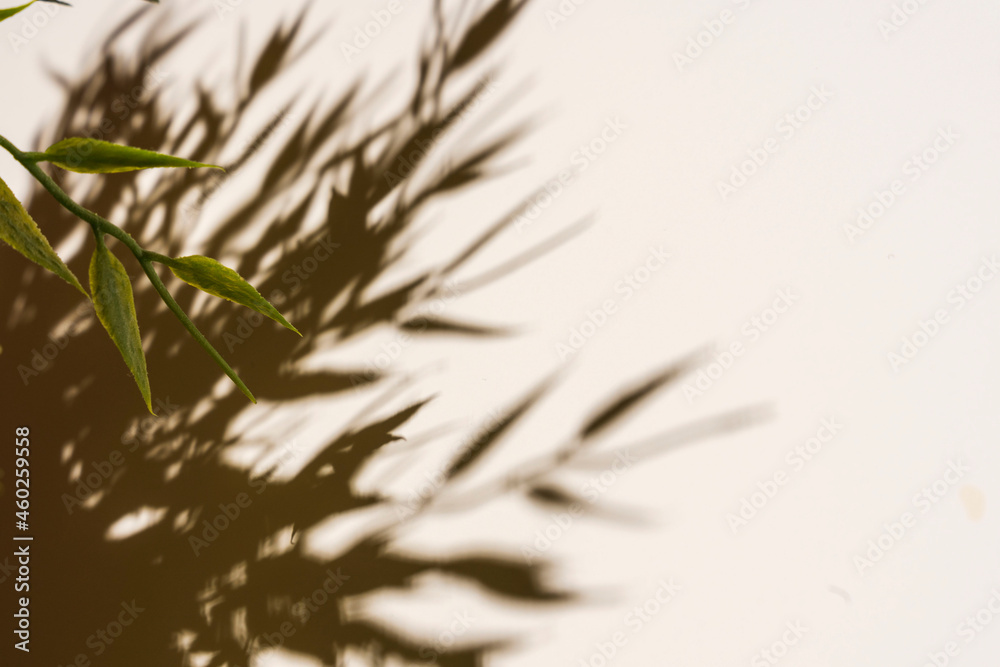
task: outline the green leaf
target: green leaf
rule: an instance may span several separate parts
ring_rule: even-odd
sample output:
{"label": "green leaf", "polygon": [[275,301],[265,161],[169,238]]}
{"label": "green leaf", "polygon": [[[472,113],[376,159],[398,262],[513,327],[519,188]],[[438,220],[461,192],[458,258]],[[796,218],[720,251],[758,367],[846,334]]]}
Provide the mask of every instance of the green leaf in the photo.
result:
{"label": "green leaf", "polygon": [[2,21],[13,16],[27,8],[34,3],[35,0],[31,0],[33,1],[17,7],[6,9],[0,9],[0,21]]}
{"label": "green leaf", "polygon": [[[8,9],[0,9],[0,22],[15,15],[32,5],[37,0],[32,0],[32,1],[20,6]],[[62,5],[69,6],[68,3],[57,0],[41,0],[44,1]]]}
{"label": "green leaf", "polygon": [[248,307],[268,317],[301,336],[300,332],[293,326],[249,283],[235,271],[208,257],[196,255],[178,258],[164,258],[164,262],[178,278],[199,289],[213,295]]}
{"label": "green leaf", "polygon": [[148,408],[152,414],[150,389],[145,359],[142,348],[130,279],[122,264],[108,249],[101,236],[90,264],[89,277],[97,316],[120,351],[138,386]]}
{"label": "green leaf", "polygon": [[155,152],[94,139],[78,137],[64,139],[51,146],[43,153],[34,152],[24,154],[30,159],[37,161],[47,161],[67,170],[82,173],[116,173],[151,168],[169,167],[174,168],[188,168],[203,167],[223,169],[215,165],[200,163]]}
{"label": "green leaf", "polygon": [[49,242],[31,217],[6,184],[0,178],[0,238],[27,258],[59,276],[86,296],[88,296],[76,277],[54,251]]}

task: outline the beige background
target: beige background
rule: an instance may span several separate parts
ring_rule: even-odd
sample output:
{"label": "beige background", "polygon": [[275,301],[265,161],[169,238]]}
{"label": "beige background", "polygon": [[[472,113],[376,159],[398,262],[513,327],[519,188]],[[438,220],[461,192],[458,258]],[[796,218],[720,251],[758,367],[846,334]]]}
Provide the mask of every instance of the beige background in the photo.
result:
{"label": "beige background", "polygon": [[[474,343],[423,342],[406,349],[392,370],[428,374],[412,393],[436,391],[439,399],[411,425],[415,433],[452,420],[470,428],[554,369],[565,366],[561,384],[495,465],[513,464],[540,443],[557,441],[593,403],[622,383],[702,346],[743,343],[744,353],[698,398],[676,390],[658,398],[608,444],[625,444],[693,419],[748,405],[771,405],[770,421],[631,468],[601,497],[602,502],[641,509],[644,525],[579,519],[554,542],[555,577],[592,594],[592,600],[555,613],[495,608],[476,593],[442,585],[416,600],[387,599],[374,610],[409,632],[437,635],[463,610],[481,619],[469,631],[478,638],[517,630],[527,640],[520,649],[496,656],[496,665],[579,665],[619,631],[627,638],[610,665],[755,665],[755,654],[780,639],[791,621],[809,629],[780,662],[785,665],[920,665],[951,640],[961,649],[949,665],[990,665],[1000,649],[999,619],[967,643],[958,626],[1000,590],[1000,517],[996,509],[1000,462],[996,455],[1000,281],[989,281],[961,309],[954,291],[1000,251],[996,196],[1000,5],[990,2],[925,2],[903,26],[885,36],[878,22],[892,18],[893,2],[676,2],[588,0],[554,27],[550,13],[571,2],[535,0],[494,55],[502,68],[496,91],[467,122],[471,130],[491,113],[534,120],[532,135],[509,155],[510,174],[441,208],[423,243],[428,262],[485,210],[499,212],[572,163],[575,152],[617,117],[626,128],[532,224],[507,234],[491,252],[494,259],[524,249],[594,212],[594,225],[560,250],[495,286],[448,305],[449,313],[518,327],[518,336]],[[85,1],[61,9],[17,52],[4,31],[2,131],[25,149],[60,99],[44,68],[72,74],[105,29],[133,9],[127,0]],[[417,41],[428,20],[427,4],[411,1],[352,63],[339,48],[385,2],[315,3],[309,24],[331,23],[277,100],[306,82],[305,103],[364,75],[369,85],[394,68],[406,78]],[[241,25],[253,43],[300,4],[245,0],[221,18],[210,3],[170,1],[188,15],[205,12],[196,48],[178,52],[164,84],[181,105],[187,77],[200,72],[210,81],[224,72]],[[553,521],[515,501],[453,520],[411,526],[412,541],[425,550],[501,542],[517,552]],[[860,574],[853,559],[906,511],[916,521],[880,561]],[[881,219],[852,244],[843,228],[898,178],[905,188]],[[789,480],[736,535],[726,517],[779,471]],[[942,308],[949,319],[911,361],[896,372],[887,357]],[[618,309],[566,364],[556,349],[609,298]],[[815,434],[827,417],[844,427],[801,471],[786,461],[786,453]],[[738,191],[723,200],[717,184],[770,139],[778,147]],[[637,631],[626,615],[671,577],[683,590]],[[925,514],[912,498],[961,459],[969,468]],[[653,246],[672,255],[630,299],[615,286],[645,263]],[[731,20],[694,61],[679,68],[674,57],[725,11]],[[948,127],[957,138],[916,180],[908,163]],[[759,338],[744,332],[775,300],[782,289],[798,298]],[[817,87],[830,94],[790,136],[780,120],[806,103]],[[373,359],[388,333],[322,359]],[[28,185],[12,160],[3,158],[0,175],[19,193]],[[351,527],[334,526],[318,549],[334,549]],[[330,423],[308,418],[299,436],[305,443]]]}

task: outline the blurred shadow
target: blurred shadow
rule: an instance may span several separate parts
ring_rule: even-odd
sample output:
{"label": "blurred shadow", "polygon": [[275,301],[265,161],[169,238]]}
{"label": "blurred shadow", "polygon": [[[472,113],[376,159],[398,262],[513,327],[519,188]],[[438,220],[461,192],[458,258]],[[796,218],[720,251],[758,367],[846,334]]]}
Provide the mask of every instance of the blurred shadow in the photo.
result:
{"label": "blurred shadow", "polygon": [[[251,656],[273,645],[340,665],[348,654],[376,666],[392,659],[408,664],[478,665],[504,642],[491,641],[443,647],[351,614],[349,601],[382,591],[412,588],[419,576],[434,572],[472,582],[504,601],[554,603],[574,598],[545,577],[543,565],[503,551],[449,558],[416,556],[394,547],[399,521],[375,522],[351,547],[326,563],[304,553],[302,535],[336,515],[383,505],[394,520],[399,500],[354,488],[359,471],[386,447],[426,401],[391,408],[391,398],[378,398],[291,477],[249,472],[227,463],[223,453],[242,442],[229,433],[248,405],[140,278],[135,284],[136,306],[160,417],[144,419],[133,382],[113,347],[74,293],[24,262],[6,259],[0,267],[2,311],[7,313],[0,360],[9,415],[33,428],[33,501],[35,664],[71,665],[80,653],[100,665],[184,666],[201,653],[209,666],[250,665]],[[506,32],[526,1],[496,0],[469,20],[448,22],[436,2],[427,44],[418,55],[416,82],[404,109],[360,137],[386,89],[362,100],[360,81],[301,117],[290,117],[291,103],[255,127],[250,120],[265,92],[309,46],[302,18],[277,29],[225,93],[195,84],[190,115],[179,121],[155,84],[157,66],[192,35],[193,25],[175,30],[144,8],[112,31],[95,65],[76,80],[58,79],[65,90],[64,111],[40,140],[87,135],[214,163],[237,149],[224,178],[200,170],[90,177],[52,173],[80,203],[115,220],[147,247],[165,254],[179,254],[203,206],[266,149],[275,156],[254,188],[238,188],[241,199],[207,235],[198,252],[222,260],[249,277],[305,335],[301,341],[223,301],[204,302],[195,290],[174,281],[170,290],[258,396],[261,406],[357,394],[354,387],[379,387],[385,378],[369,369],[303,370],[296,363],[332,345],[388,326],[417,336],[481,336],[502,334],[502,328],[419,314],[424,307],[455,289],[463,295],[489,284],[564,242],[566,233],[463,282],[456,278],[515,218],[517,210],[486,222],[472,243],[385,292],[374,288],[388,272],[406,266],[416,218],[431,204],[488,179],[499,157],[524,135],[520,126],[488,139],[465,141],[435,170],[427,166],[459,119],[488,88],[490,72],[469,76],[485,52]],[[579,500],[551,480],[555,470],[592,465],[609,451],[590,447],[644,398],[674,382],[694,361],[689,357],[613,398],[584,423],[570,441],[484,486],[449,497],[453,482],[474,467],[547,392],[547,383],[510,408],[455,456],[440,486],[407,515],[462,511],[503,494],[521,494],[548,512]],[[90,244],[72,244],[84,227],[43,192],[31,198],[29,209],[77,275],[86,275]],[[740,413],[667,435],[665,448],[743,425],[752,415]],[[126,537],[115,533],[116,521],[144,509],[156,522]],[[118,45],[139,36],[140,53],[122,57]],[[321,228],[306,229],[308,216],[320,206],[325,212]],[[257,139],[241,147],[236,138],[249,133]]]}

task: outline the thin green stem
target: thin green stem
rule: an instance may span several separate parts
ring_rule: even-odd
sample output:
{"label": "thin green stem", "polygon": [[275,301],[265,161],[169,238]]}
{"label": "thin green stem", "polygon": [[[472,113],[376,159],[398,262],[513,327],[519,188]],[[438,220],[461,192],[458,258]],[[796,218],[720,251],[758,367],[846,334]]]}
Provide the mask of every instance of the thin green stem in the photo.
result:
{"label": "thin green stem", "polygon": [[221,355],[198,329],[169,293],[159,276],[153,268],[151,258],[145,258],[139,261],[143,269],[154,288],[167,306],[175,315],[194,338],[209,354],[251,402],[256,403],[256,400],[250,391]]}
{"label": "thin green stem", "polygon": [[54,180],[39,167],[35,160],[36,153],[27,153],[20,150],[0,134],[0,144],[66,209],[90,225],[96,235],[109,234],[126,245],[136,258],[156,291],[164,302],[188,331],[237,386],[252,402],[256,403],[256,399],[235,372],[199,330],[173,298],[152,266],[153,261],[169,264],[171,258],[144,250],[132,236],[106,219],[76,203]]}
{"label": "thin green stem", "polygon": [[147,250],[145,253],[146,257],[151,261],[163,264],[169,267],[175,266],[179,266],[179,263],[173,258]]}
{"label": "thin green stem", "polygon": [[62,206],[89,224],[95,231],[111,235],[126,245],[141,262],[144,257],[144,251],[131,235],[97,214],[79,205],[66,193],[61,189],[49,175],[45,173],[31,157],[31,154],[20,151],[6,138],[0,135],[0,145],[8,151]]}

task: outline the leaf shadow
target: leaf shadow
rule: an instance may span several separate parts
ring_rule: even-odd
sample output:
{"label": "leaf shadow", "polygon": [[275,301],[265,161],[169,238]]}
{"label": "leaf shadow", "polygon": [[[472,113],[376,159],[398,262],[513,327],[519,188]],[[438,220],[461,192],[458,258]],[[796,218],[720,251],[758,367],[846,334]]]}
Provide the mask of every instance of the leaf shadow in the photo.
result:
{"label": "leaf shadow", "polygon": [[[200,654],[211,667],[246,665],[262,650],[274,645],[335,665],[351,655],[371,664],[477,665],[513,640],[478,640],[447,647],[350,614],[351,602],[388,590],[411,590],[429,573],[471,582],[496,599],[519,604],[567,604],[579,596],[552,583],[545,566],[499,550],[435,558],[398,548],[399,520],[376,521],[339,555],[321,561],[305,547],[306,536],[334,517],[362,511],[399,509],[399,499],[356,488],[363,467],[402,439],[399,433],[429,400],[361,410],[291,475],[278,475],[280,464],[255,473],[232,464],[227,455],[245,439],[231,434],[247,404],[140,279],[135,282],[136,305],[159,417],[143,417],[131,379],[90,312],[33,267],[6,261],[0,267],[5,321],[2,366],[7,404],[35,433],[32,467],[48,486],[33,497],[32,511],[46,544],[37,553],[36,613],[40,661],[69,664],[81,653],[109,665],[188,666]],[[165,58],[192,39],[195,21],[174,29],[143,8],[112,31],[97,62],[76,78],[56,77],[65,94],[62,114],[45,130],[49,138],[100,133],[99,138],[213,163],[230,154],[225,176],[197,170],[98,179],[51,172],[85,207],[114,218],[145,246],[172,257],[180,252],[201,212],[267,149],[272,163],[206,235],[199,253],[222,259],[253,282],[305,335],[298,341],[272,322],[256,323],[232,303],[204,301],[196,290],[176,281],[169,286],[180,304],[233,365],[262,402],[278,405],[351,396],[386,385],[391,375],[369,368],[303,370],[301,362],[323,349],[388,328],[413,335],[474,338],[508,335],[505,325],[425,315],[420,311],[447,294],[482,289],[561,246],[583,227],[576,227],[464,280],[460,276],[515,219],[524,202],[487,221],[468,244],[385,291],[378,281],[407,263],[415,223],[430,205],[488,180],[502,156],[526,137],[524,124],[462,144],[437,170],[428,167],[463,115],[489,90],[489,70],[471,83],[463,80],[515,20],[527,1],[494,0],[468,21],[447,29],[440,3],[435,3],[431,37],[417,57],[418,77],[404,107],[360,137],[355,130],[380,100],[378,92],[363,99],[359,80],[332,101],[295,118],[287,101],[263,124],[249,118],[313,37],[303,36],[303,16],[274,30],[266,45],[234,75],[231,100],[199,83],[190,93],[194,111],[179,121],[154,80]],[[409,522],[421,515],[463,511],[502,495],[522,495],[546,511],[576,502],[552,477],[602,452],[589,446],[649,395],[677,383],[687,360],[612,398],[569,441],[518,470],[456,495],[452,485],[510,439],[515,425],[547,395],[552,384],[544,381],[458,452],[432,495],[404,509]],[[81,225],[44,193],[30,198],[30,210],[79,275],[88,263],[88,244],[73,243]],[[684,442],[747,424],[745,415],[677,437]],[[145,509],[151,519],[139,532],[118,536],[121,520]],[[119,637],[99,635],[130,609],[140,609]],[[141,49],[124,58],[117,44],[139,36]],[[310,211],[323,210],[321,225],[308,227]],[[249,128],[255,140],[240,148],[238,138]],[[131,272],[135,264],[114,248]]]}

